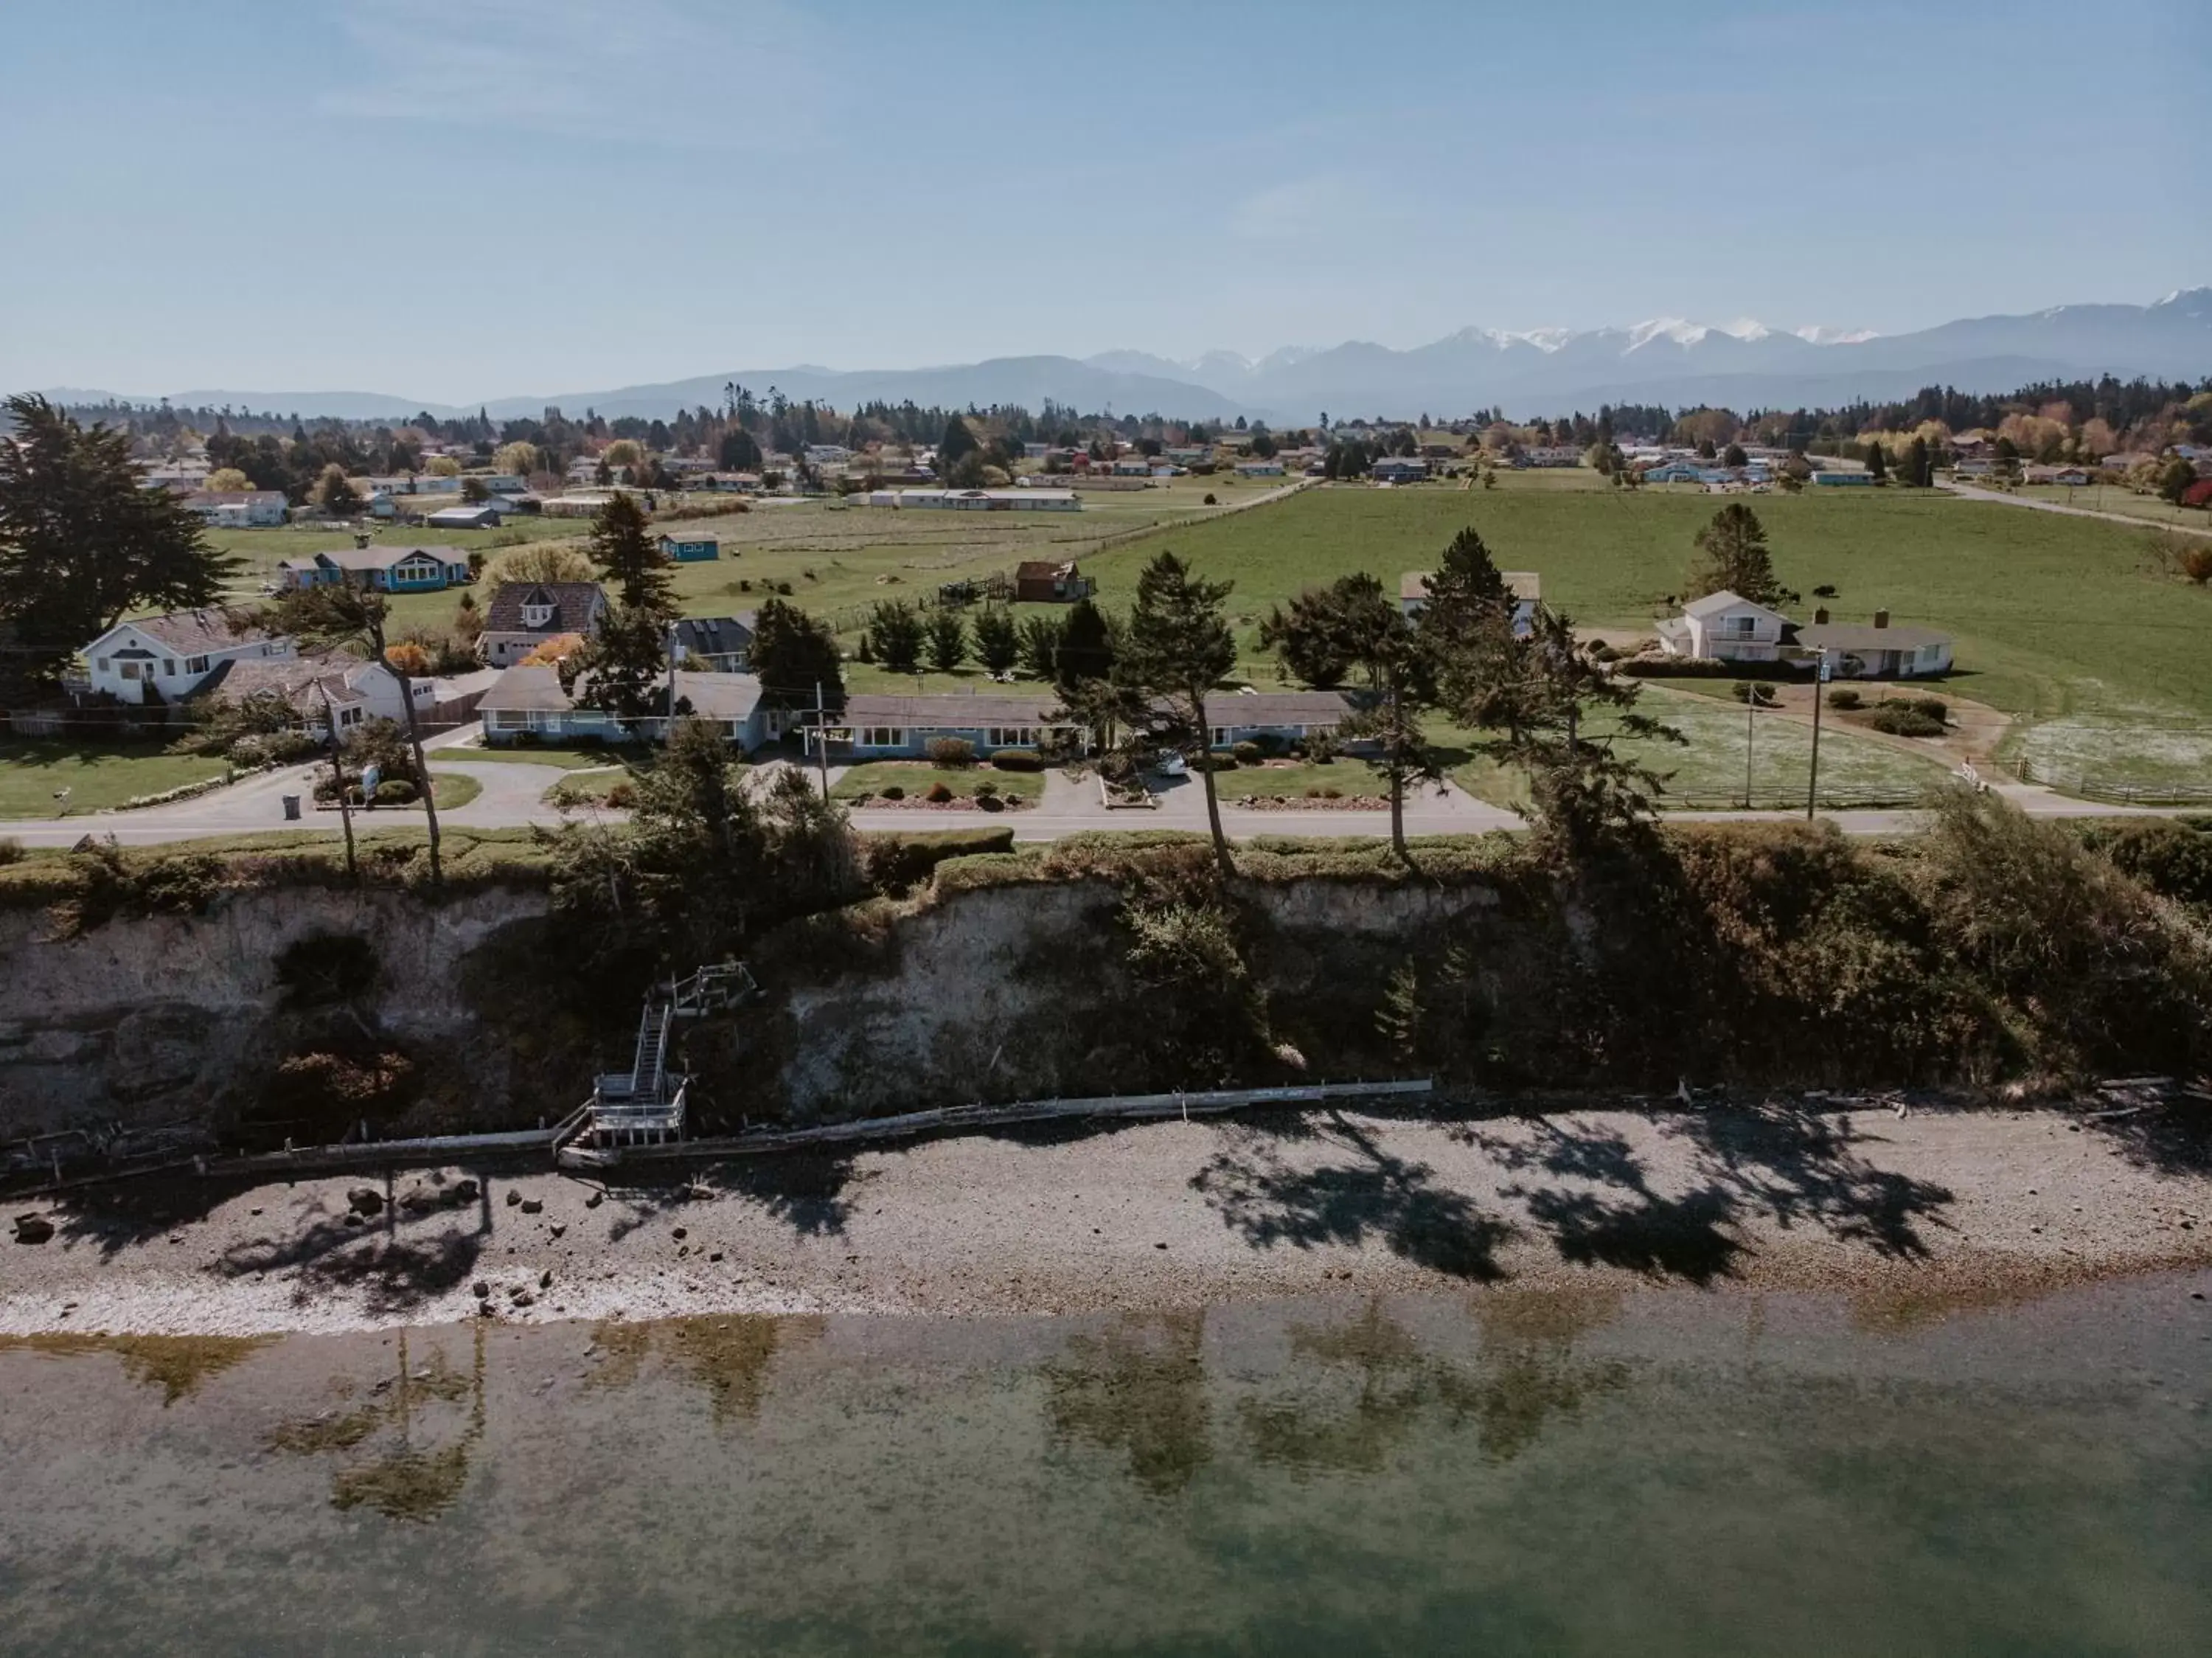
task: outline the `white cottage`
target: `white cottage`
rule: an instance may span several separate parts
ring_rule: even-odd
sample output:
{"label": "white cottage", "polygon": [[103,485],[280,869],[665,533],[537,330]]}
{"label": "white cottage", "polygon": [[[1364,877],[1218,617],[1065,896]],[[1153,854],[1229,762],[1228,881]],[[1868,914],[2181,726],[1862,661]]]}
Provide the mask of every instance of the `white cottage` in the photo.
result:
{"label": "white cottage", "polygon": [[81,649],[92,691],[128,704],[175,702],[191,694],[221,665],[238,661],[289,658],[295,654],[293,640],[251,625],[240,627],[240,613],[216,607],[178,612],[120,623]]}
{"label": "white cottage", "polygon": [[1692,600],[1685,606],[1680,617],[1661,621],[1656,628],[1662,649],[1671,656],[1741,661],[1777,661],[1789,621],[1782,613],[1725,590]]}

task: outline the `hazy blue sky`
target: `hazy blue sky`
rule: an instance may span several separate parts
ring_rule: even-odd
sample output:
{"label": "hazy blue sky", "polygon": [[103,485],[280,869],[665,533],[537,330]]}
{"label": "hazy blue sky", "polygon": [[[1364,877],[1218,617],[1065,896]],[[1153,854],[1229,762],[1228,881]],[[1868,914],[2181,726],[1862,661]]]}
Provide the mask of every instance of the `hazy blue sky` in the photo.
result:
{"label": "hazy blue sky", "polygon": [[890,367],[1130,345],[1172,356],[1364,338],[1406,347],[1465,326],[1589,326],[1661,315],[1900,330],[1962,316],[2099,299],[2140,302],[2212,279],[2212,213],[2204,193],[2212,6],[2201,0],[1814,5],[1534,3],[1044,5],[732,0],[247,0],[218,8],[131,0],[9,5],[0,46],[0,387],[78,385],[125,391],[373,389],[438,401],[591,389],[743,367]]}

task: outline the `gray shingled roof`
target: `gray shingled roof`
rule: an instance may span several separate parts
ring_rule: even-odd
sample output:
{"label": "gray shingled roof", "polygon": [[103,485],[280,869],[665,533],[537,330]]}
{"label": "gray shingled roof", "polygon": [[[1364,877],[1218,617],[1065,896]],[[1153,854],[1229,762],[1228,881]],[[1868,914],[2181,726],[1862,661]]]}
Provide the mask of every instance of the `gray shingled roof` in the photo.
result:
{"label": "gray shingled roof", "polygon": [[242,613],[218,607],[209,607],[129,619],[125,624],[182,653],[193,654],[270,637],[267,631],[256,625],[235,626]]}
{"label": "gray shingled roof", "polygon": [[[494,588],[485,607],[487,631],[533,633],[547,635],[587,631],[605,595],[598,582],[503,582]],[[523,620],[522,611],[539,594],[550,599],[555,607],[551,620],[542,627],[529,627]]]}
{"label": "gray shingled roof", "polygon": [[1853,651],[1917,649],[1922,647],[1950,643],[1952,636],[1936,630],[1908,626],[1874,626],[1869,624],[1808,624],[1798,629],[1796,643],[1808,649]]}
{"label": "gray shingled roof", "polygon": [[[678,669],[675,676],[678,703],[688,703],[695,716],[718,721],[741,721],[750,717],[760,702],[762,692],[759,680],[753,675],[698,673]],[[507,669],[485,692],[478,705],[478,712],[565,711],[574,706],[574,698],[562,690],[556,667],[519,666]],[[580,691],[588,680],[579,680]]]}

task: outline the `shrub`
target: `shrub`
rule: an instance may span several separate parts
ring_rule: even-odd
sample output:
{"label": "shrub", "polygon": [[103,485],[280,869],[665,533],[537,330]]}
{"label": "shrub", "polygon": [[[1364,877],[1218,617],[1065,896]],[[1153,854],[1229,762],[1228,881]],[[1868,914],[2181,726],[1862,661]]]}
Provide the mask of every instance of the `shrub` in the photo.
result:
{"label": "shrub", "polygon": [[20,839],[13,837],[0,837],[0,866],[10,865],[20,862],[24,855],[24,849]]}
{"label": "shrub", "polygon": [[1778,701],[1771,686],[1765,683],[1751,680],[1739,680],[1731,686],[1731,693],[1735,700],[1764,707],[1778,706]]}
{"label": "shrub", "polygon": [[998,795],[999,790],[997,783],[988,777],[978,781],[972,789],[973,796],[980,801],[992,799]]}
{"label": "shrub", "polygon": [[379,973],[379,960],[373,942],[362,935],[322,932],[304,936],[286,947],[276,958],[276,983],[283,989],[288,1006],[304,1008],[355,1000],[373,988]]}
{"label": "shrub", "polygon": [[626,778],[617,782],[609,788],[605,796],[605,802],[608,807],[621,809],[628,809],[635,805],[636,797],[635,786],[631,781]]}
{"label": "shrub", "polygon": [[1885,702],[1875,710],[1869,722],[1874,729],[1886,734],[1914,738],[1930,738],[1942,735],[1946,728],[1942,722],[1929,716],[1910,704],[1899,702]]}
{"label": "shrub", "polygon": [[875,889],[895,896],[929,878],[939,864],[950,859],[982,854],[1011,852],[1014,845],[1012,829],[979,827],[910,834],[870,834],[860,837],[860,861],[863,875]]}
{"label": "shrub", "polygon": [[2165,897],[2212,911],[2212,831],[2172,819],[2094,821],[2083,832],[2084,843],[2132,878]]}
{"label": "shrub", "polygon": [[1204,497],[1203,504],[1209,506],[1213,506],[1218,504],[1217,497],[1212,492],[1208,492]]}
{"label": "shrub", "polygon": [[1323,786],[1320,790],[1321,798],[1331,800],[1342,799],[1342,790],[1334,786]]}
{"label": "shrub", "polygon": [[969,740],[955,737],[937,737],[927,745],[926,753],[930,763],[941,768],[959,769],[972,765],[975,758],[975,746]]}
{"label": "shrub", "polygon": [[381,805],[404,805],[412,803],[418,798],[418,791],[413,783],[405,779],[392,778],[380,782],[375,791],[375,802]]}
{"label": "shrub", "polygon": [[1042,755],[1036,751],[1016,749],[1000,749],[990,756],[990,765],[1001,771],[1036,773],[1044,771],[1046,763]]}
{"label": "shrub", "polygon": [[892,802],[902,801],[905,796],[905,791],[902,786],[896,784],[890,784],[884,787],[880,792],[883,799]]}
{"label": "shrub", "polygon": [[1827,693],[1826,701],[1829,707],[1841,710],[1857,710],[1863,706],[1863,699],[1860,691],[1848,687],[1837,687]]}
{"label": "shrub", "polygon": [[2212,582],[2212,547],[2199,546],[2187,548],[2177,555],[2177,564],[2182,574],[2191,582],[2202,586]]}
{"label": "shrub", "polygon": [[1338,740],[1333,732],[1327,730],[1317,730],[1309,734],[1305,741],[1307,759],[1317,764],[1326,764],[1333,762],[1338,752]]}
{"label": "shrub", "polygon": [[975,802],[978,809],[991,814],[1005,809],[1007,803],[994,793],[988,795],[979,795]]}
{"label": "shrub", "polygon": [[1231,751],[1234,759],[1238,764],[1245,765],[1256,765],[1261,763],[1264,757],[1262,749],[1256,741],[1243,741],[1235,744]]}
{"label": "shrub", "polygon": [[932,783],[924,797],[929,803],[940,804],[950,802],[954,797],[952,791],[947,784],[941,781]]}
{"label": "shrub", "polygon": [[1921,697],[1905,699],[1909,705],[1922,714],[1941,724],[1948,721],[1948,706],[1942,698],[1931,697]]}

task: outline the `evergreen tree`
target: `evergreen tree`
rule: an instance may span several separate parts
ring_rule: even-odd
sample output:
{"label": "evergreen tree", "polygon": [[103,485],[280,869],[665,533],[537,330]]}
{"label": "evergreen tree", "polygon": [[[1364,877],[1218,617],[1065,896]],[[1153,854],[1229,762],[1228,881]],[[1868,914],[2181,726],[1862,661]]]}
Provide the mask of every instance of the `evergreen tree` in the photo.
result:
{"label": "evergreen tree", "polygon": [[563,691],[581,706],[600,710],[625,721],[688,712],[688,704],[671,708],[667,630],[670,620],[662,612],[618,603],[611,607],[581,649],[562,659],[556,669]]}
{"label": "evergreen tree", "polygon": [[1723,508],[1694,539],[1700,555],[1687,576],[1686,598],[1695,599],[1723,590],[1757,604],[1778,609],[1797,601],[1798,594],[1782,586],[1774,571],[1762,522],[1748,506],[1737,501]]}
{"label": "evergreen tree", "polygon": [[1723,464],[1731,468],[1740,468],[1747,465],[1748,459],[1747,452],[1740,442],[1730,442],[1722,454]]}
{"label": "evergreen tree", "polygon": [[1215,688],[1236,663],[1236,644],[1224,608],[1233,584],[1205,582],[1170,551],[1162,551],[1140,572],[1124,641],[1124,676],[1128,686],[1166,704],[1176,726],[1180,744],[1200,771],[1217,864],[1224,878],[1236,873],[1222,822],[1212,763],[1207,703]]}
{"label": "evergreen tree", "polygon": [[1065,628],[1062,620],[1046,615],[1031,615],[1020,621],[1018,633],[1019,663],[1024,671],[1035,679],[1049,680],[1057,679],[1058,658]]}
{"label": "evergreen tree", "polygon": [[619,603],[632,609],[658,614],[673,613],[673,585],[666,557],[659,550],[644,509],[629,491],[617,492],[594,518],[589,538],[590,553],[604,580],[616,585]]}
{"label": "evergreen tree", "polygon": [[1883,446],[1878,438],[1869,442],[1867,447],[1866,468],[1870,477],[1877,482],[1884,481],[1887,475],[1887,458]]}
{"label": "evergreen tree", "polygon": [[1419,718],[1433,704],[1438,695],[1430,637],[1406,616],[1374,576],[1360,572],[1340,578],[1328,588],[1301,594],[1289,611],[1271,616],[1262,633],[1262,644],[1272,643],[1286,668],[1302,679],[1307,667],[1320,670],[1332,685],[1350,671],[1364,682],[1366,702],[1341,722],[1343,735],[1375,739],[1390,795],[1392,844],[1401,860],[1411,863],[1404,836],[1403,802],[1407,783],[1441,774]]}
{"label": "evergreen tree", "polygon": [[1916,436],[1910,445],[1905,460],[1902,481],[1911,486],[1923,488],[1931,487],[1933,480],[1933,465],[1929,447],[1924,436]]}
{"label": "evergreen tree", "polygon": [[918,671],[925,643],[925,628],[922,619],[912,605],[902,600],[876,602],[865,628],[875,660],[889,671],[899,674],[911,674]]}
{"label": "evergreen tree", "polygon": [[1020,633],[1011,613],[1002,607],[990,607],[978,614],[973,624],[975,652],[986,670],[994,675],[1010,673],[1021,659]]}
{"label": "evergreen tree", "polygon": [[967,659],[969,652],[968,631],[960,613],[948,607],[941,607],[929,613],[925,631],[927,655],[932,670],[947,675],[955,673]]}
{"label": "evergreen tree", "polygon": [[842,710],[847,695],[842,676],[842,657],[833,631],[803,610],[781,599],[769,599],[757,612],[750,664],[762,684],[764,695],[785,708],[811,711],[815,706],[817,685],[825,705],[832,713]]}
{"label": "evergreen tree", "polygon": [[1113,626],[1108,619],[1087,596],[1072,606],[1060,626],[1053,677],[1060,686],[1109,678],[1113,669],[1117,650]]}
{"label": "evergreen tree", "polygon": [[236,563],[206,545],[198,520],[166,491],[142,488],[126,433],[97,424],[87,430],[40,396],[9,397],[4,406],[15,429],[15,442],[0,441],[0,690],[16,685],[41,694],[56,686],[76,651],[134,610],[216,605]]}
{"label": "evergreen tree", "polygon": [[949,478],[951,471],[964,456],[979,452],[981,446],[968,425],[957,413],[948,418],[936,448],[936,470],[940,479]]}

